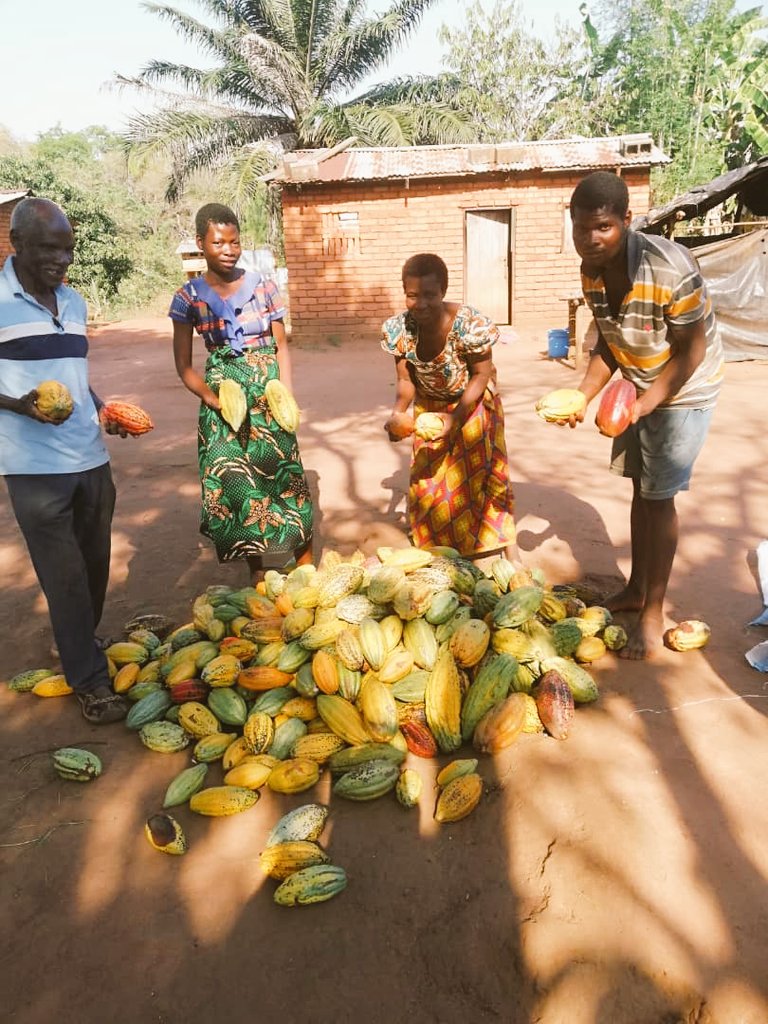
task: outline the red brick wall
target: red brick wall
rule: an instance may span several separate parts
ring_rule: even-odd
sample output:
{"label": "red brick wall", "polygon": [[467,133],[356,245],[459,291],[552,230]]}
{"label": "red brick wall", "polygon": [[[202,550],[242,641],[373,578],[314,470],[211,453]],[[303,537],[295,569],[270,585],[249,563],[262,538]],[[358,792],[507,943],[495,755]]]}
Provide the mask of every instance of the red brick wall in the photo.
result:
{"label": "red brick wall", "polygon": [[9,237],[11,216],[14,208],[19,200],[0,204],[0,267],[3,264],[7,256],[13,252]]}
{"label": "red brick wall", "polygon": [[[377,332],[384,318],[403,309],[400,270],[405,258],[418,251],[435,251],[446,261],[450,277],[448,299],[463,301],[464,217],[466,209],[509,207],[516,208],[515,265],[512,295],[513,324],[567,327],[566,295],[580,293],[577,255],[564,246],[564,209],[582,174],[535,174],[476,179],[424,179],[414,182],[353,182],[285,188],[282,198],[292,326],[295,337],[312,342]],[[358,238],[350,231],[344,253],[327,249],[322,232],[329,215],[342,212],[358,213]],[[642,170],[624,170],[634,215],[646,212],[649,205],[649,172]]]}

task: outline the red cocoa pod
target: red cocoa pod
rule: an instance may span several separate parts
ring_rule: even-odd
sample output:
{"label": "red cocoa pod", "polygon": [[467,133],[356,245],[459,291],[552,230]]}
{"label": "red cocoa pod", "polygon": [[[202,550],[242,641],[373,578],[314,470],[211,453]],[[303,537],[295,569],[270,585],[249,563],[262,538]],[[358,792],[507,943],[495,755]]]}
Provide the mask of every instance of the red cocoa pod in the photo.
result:
{"label": "red cocoa pod", "polygon": [[403,722],[400,727],[406,742],[409,751],[416,756],[427,758],[435,757],[438,752],[437,744],[434,736],[428,727],[416,721]]}
{"label": "red cocoa pod", "polygon": [[188,679],[169,687],[171,699],[174,704],[181,704],[191,701],[204,703],[209,693],[210,687],[200,679]]}
{"label": "red cocoa pod", "polygon": [[543,674],[533,688],[533,694],[542,723],[549,734],[557,739],[565,739],[575,712],[574,700],[571,691],[563,677],[556,670],[550,670]]}
{"label": "red cocoa pod", "polygon": [[630,381],[620,378],[608,385],[604,391],[597,412],[595,422],[601,434],[610,437],[615,437],[624,432],[631,422],[633,408],[637,398],[636,388]]}

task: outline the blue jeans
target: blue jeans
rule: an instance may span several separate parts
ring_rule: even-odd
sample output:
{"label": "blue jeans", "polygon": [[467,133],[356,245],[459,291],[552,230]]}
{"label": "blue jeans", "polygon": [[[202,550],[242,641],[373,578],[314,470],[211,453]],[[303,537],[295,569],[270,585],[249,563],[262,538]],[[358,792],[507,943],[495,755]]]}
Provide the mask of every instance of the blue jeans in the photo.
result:
{"label": "blue jeans", "polygon": [[640,481],[640,494],[644,499],[656,500],[669,499],[682,490],[688,490],[693,465],[706,439],[712,415],[713,409],[665,408],[656,409],[614,439],[611,460],[611,472]]}
{"label": "blue jeans", "polygon": [[109,464],[85,472],[47,475],[10,475],[5,478],[14,513],[25,540],[38,579],[47,600],[51,622],[65,677],[72,688],[79,693],[87,693],[109,682],[106,658],[95,642],[94,633],[101,616],[108,583],[111,542],[111,524],[115,500],[115,491]]}

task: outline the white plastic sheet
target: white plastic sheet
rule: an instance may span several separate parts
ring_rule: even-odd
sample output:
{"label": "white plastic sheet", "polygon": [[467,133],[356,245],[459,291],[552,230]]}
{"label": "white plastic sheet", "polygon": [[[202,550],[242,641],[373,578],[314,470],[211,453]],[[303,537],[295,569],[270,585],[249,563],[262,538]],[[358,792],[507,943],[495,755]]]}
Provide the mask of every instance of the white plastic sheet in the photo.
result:
{"label": "white plastic sheet", "polygon": [[726,360],[735,361],[754,359],[768,359],[768,229],[760,229],[748,233],[697,247],[690,250],[699,264],[710,291],[724,347]]}
{"label": "white plastic sheet", "polygon": [[768,625],[768,540],[762,540],[757,548],[757,562],[758,574],[764,608],[762,613],[748,624],[751,625]]}

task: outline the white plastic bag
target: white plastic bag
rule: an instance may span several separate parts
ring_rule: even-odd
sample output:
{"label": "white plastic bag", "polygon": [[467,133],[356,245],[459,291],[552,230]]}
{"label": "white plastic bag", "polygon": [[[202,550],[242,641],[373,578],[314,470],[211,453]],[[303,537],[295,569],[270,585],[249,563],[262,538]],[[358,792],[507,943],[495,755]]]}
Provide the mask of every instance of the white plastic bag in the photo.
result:
{"label": "white plastic bag", "polygon": [[757,548],[757,563],[759,580],[764,608],[762,613],[747,624],[752,625],[768,625],[768,540],[762,540]]}

